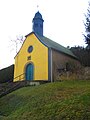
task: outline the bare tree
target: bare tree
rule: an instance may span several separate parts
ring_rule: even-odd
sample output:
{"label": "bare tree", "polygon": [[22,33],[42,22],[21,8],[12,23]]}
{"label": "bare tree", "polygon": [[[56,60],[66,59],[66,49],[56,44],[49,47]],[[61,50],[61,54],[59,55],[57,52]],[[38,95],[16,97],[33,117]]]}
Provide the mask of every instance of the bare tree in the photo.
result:
{"label": "bare tree", "polygon": [[9,46],[12,52],[13,49],[15,52],[15,54],[17,54],[24,41],[24,37],[22,35],[18,35],[18,37],[17,35],[15,39],[11,39],[10,42],[11,45]]}

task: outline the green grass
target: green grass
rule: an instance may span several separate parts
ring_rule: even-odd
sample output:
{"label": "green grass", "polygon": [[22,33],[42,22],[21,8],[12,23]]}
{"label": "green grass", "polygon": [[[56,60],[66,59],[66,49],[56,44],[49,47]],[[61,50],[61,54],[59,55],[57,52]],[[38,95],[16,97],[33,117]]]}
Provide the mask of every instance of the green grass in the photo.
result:
{"label": "green grass", "polygon": [[0,120],[90,120],[90,81],[64,81],[62,82],[50,83],[32,87],[25,87],[17,90],[1,98],[0,99]]}

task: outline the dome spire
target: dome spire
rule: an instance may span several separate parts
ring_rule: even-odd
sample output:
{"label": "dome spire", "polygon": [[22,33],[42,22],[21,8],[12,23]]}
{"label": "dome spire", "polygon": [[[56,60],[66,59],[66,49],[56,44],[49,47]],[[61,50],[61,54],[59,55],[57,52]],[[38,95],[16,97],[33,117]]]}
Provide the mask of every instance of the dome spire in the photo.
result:
{"label": "dome spire", "polygon": [[38,35],[43,36],[43,24],[44,20],[43,20],[42,16],[39,11],[35,14],[35,15],[32,22],[33,24],[33,32],[37,33]]}

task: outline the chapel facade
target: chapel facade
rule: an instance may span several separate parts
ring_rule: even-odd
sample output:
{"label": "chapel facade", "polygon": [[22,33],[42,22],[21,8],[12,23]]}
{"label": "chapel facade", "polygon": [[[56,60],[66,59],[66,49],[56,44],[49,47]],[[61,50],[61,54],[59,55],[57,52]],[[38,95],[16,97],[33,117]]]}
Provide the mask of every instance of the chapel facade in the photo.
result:
{"label": "chapel facade", "polygon": [[51,82],[55,81],[56,77],[56,75],[58,74],[58,70],[60,73],[60,70],[65,69],[69,66],[69,63],[74,63],[77,67],[80,64],[76,56],[67,48],[66,48],[59,44],[51,40],[43,35],[43,25],[44,21],[42,17],[42,16],[39,11],[35,14],[35,15],[32,21],[33,25],[33,29],[32,32],[25,36],[26,38],[21,48],[15,57],[14,77],[14,82],[17,81],[21,81],[25,80],[30,81],[47,81]]}

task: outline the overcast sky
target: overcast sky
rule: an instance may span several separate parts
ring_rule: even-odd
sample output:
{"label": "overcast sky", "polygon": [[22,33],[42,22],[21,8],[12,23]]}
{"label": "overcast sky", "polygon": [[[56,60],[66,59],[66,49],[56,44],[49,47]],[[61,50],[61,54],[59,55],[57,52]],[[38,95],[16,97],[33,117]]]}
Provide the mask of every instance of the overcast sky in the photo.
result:
{"label": "overcast sky", "polygon": [[[15,36],[20,36],[20,35],[24,36],[31,32],[32,32],[32,20],[36,12],[39,10],[43,17],[44,21],[44,36],[45,36],[53,40],[66,47],[69,46],[74,46],[76,45],[85,46],[85,43],[83,39],[82,32],[84,32],[84,28],[83,21],[85,19],[84,14],[86,12],[88,5],[88,0],[0,0],[0,42],[1,40],[0,47],[0,69],[8,66],[14,63],[15,49],[16,49],[15,44],[10,40],[14,40],[18,37]],[[37,5],[39,6],[37,9]]]}

